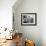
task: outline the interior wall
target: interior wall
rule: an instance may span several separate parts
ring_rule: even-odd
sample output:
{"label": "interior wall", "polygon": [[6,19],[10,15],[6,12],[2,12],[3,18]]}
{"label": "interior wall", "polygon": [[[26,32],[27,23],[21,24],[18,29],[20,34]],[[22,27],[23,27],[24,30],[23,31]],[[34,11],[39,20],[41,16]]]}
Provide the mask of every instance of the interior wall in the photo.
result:
{"label": "interior wall", "polygon": [[0,0],[0,27],[6,27],[11,30],[12,28],[12,14],[13,16],[12,11],[12,7],[16,1],[17,0]]}
{"label": "interior wall", "polygon": [[41,24],[40,30],[41,28],[41,36],[42,46],[46,46],[46,0],[42,0],[41,3],[41,20],[40,24],[41,22],[40,26]]}
{"label": "interior wall", "polygon": [[[42,1],[38,0],[22,0],[24,1],[19,4],[21,5],[17,5],[19,6],[13,8],[14,16],[14,18],[15,30],[18,30],[18,32],[22,32],[23,34],[24,39],[27,39],[25,38],[29,39],[34,40],[34,41],[36,45],[37,46],[41,46],[41,35],[40,31],[41,33],[40,28],[40,11],[41,3],[40,2]],[[37,13],[37,25],[35,26],[22,26],[21,23],[21,13]],[[14,6],[16,6],[15,4]]]}

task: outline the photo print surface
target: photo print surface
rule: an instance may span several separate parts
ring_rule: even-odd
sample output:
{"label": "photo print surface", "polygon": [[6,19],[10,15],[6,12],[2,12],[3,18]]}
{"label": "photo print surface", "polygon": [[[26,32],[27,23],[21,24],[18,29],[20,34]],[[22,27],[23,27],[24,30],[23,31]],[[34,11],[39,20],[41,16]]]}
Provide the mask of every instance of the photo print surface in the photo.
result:
{"label": "photo print surface", "polygon": [[27,13],[29,14],[25,13],[22,13],[21,16],[21,24],[24,25],[36,25],[36,13],[29,13],[31,14]]}

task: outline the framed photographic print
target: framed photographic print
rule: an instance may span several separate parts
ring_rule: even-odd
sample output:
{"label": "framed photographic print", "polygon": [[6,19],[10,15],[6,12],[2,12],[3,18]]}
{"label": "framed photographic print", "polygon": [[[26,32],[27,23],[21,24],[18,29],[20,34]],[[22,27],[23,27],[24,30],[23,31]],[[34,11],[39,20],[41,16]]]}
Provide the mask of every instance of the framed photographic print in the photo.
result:
{"label": "framed photographic print", "polygon": [[29,25],[33,25],[31,26],[36,25],[37,25],[37,13],[21,13],[21,25],[26,25],[24,26]]}

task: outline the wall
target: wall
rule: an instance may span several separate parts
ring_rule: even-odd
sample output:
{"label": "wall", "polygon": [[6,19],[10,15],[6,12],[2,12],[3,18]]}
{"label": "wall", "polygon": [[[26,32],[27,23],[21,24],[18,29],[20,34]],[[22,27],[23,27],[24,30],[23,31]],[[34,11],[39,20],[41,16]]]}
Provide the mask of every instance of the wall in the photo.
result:
{"label": "wall", "polygon": [[42,0],[41,3],[41,20],[40,24],[41,22],[40,26],[41,24],[40,30],[41,28],[41,36],[42,46],[46,46],[46,0]]}
{"label": "wall", "polygon": [[13,4],[17,1],[15,0],[0,0],[0,27],[6,27],[10,29],[12,28],[12,8]]}
{"label": "wall", "polygon": [[[23,0],[18,6],[17,4],[13,6],[15,6],[16,7],[13,7],[14,18],[15,22],[14,20],[15,28],[15,30],[18,30],[18,32],[22,32],[23,34],[24,39],[27,39],[25,38],[29,39],[34,40],[34,41],[36,45],[37,46],[41,46],[41,35],[40,31],[41,33],[40,28],[40,20],[41,16],[40,18],[40,12],[41,8],[39,7],[41,7],[41,3],[40,2],[42,1],[38,0]],[[21,13],[37,13],[37,25],[35,26],[22,26],[21,23]],[[16,6],[17,5],[17,8]]]}

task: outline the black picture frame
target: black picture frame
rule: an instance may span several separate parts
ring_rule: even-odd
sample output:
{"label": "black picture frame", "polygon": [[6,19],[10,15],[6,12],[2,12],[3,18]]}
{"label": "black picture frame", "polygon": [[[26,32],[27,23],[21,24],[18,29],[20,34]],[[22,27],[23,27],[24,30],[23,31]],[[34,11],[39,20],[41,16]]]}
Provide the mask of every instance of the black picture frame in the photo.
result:
{"label": "black picture frame", "polygon": [[37,13],[21,13],[21,25],[28,26],[36,26],[37,24]]}

